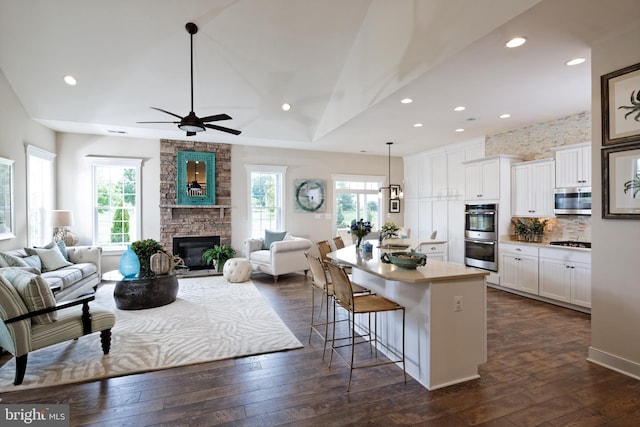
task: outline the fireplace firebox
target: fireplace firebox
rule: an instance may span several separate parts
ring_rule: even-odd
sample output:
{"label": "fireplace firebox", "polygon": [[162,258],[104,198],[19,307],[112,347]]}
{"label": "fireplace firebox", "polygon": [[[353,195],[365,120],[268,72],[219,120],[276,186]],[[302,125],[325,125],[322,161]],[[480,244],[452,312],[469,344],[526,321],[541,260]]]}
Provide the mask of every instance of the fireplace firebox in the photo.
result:
{"label": "fireplace firebox", "polygon": [[203,265],[202,258],[202,254],[208,249],[216,245],[220,245],[220,236],[199,236],[195,237],[173,237],[173,254],[182,258],[187,266],[190,270],[198,270],[212,268],[212,266]]}

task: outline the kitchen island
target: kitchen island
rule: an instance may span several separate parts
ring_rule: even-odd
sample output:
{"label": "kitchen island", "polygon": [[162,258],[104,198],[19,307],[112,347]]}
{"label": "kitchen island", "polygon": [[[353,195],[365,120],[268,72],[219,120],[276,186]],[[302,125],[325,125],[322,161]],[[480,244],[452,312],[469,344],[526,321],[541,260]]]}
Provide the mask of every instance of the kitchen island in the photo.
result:
{"label": "kitchen island", "polygon": [[[466,381],[479,378],[478,366],[486,361],[487,354],[486,307],[486,271],[428,258],[426,265],[412,270],[402,269],[379,260],[384,250],[377,248],[376,242],[370,242],[374,245],[373,253],[364,256],[353,245],[330,253],[329,257],[352,267],[352,281],[368,288],[374,292],[397,302],[406,307],[405,345],[406,372],[428,389],[433,390]],[[402,347],[402,313],[390,313],[384,316],[378,316],[378,331],[381,340],[400,354]]]}

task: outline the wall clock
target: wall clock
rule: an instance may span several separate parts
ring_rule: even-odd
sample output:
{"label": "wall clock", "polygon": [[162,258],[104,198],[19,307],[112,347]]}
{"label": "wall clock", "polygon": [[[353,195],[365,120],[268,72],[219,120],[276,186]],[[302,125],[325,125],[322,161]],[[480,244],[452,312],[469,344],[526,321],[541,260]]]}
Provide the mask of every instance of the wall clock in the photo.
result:
{"label": "wall clock", "polygon": [[324,212],[325,208],[325,185],[324,180],[316,179],[299,179],[295,181],[295,192],[296,212]]}

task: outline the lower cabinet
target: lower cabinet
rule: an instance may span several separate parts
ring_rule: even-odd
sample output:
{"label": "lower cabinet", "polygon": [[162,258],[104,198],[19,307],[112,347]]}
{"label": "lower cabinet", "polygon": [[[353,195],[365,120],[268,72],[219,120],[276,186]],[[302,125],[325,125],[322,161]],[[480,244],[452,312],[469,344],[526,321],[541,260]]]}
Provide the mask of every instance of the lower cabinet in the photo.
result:
{"label": "lower cabinet", "polygon": [[519,245],[505,244],[501,243],[499,246],[500,260],[500,285],[537,295],[538,295],[538,247]]}
{"label": "lower cabinet", "polygon": [[591,307],[591,268],[590,253],[551,248],[540,248],[539,271],[539,295],[585,307]]}
{"label": "lower cabinet", "polygon": [[500,259],[499,270],[501,286],[566,303],[587,308],[591,308],[591,252],[577,250],[506,243],[501,242],[499,246]]}
{"label": "lower cabinet", "polygon": [[447,261],[447,243],[427,244],[423,243],[420,247],[420,252],[421,252],[427,255],[427,259],[434,259],[442,261]]}

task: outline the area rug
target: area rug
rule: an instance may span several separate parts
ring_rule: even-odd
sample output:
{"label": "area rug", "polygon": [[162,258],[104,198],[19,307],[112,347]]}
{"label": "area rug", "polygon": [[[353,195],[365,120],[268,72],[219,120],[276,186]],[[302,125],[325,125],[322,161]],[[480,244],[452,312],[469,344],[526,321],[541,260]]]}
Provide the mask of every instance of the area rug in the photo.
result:
{"label": "area rug", "polygon": [[98,333],[36,351],[29,354],[25,380],[21,386],[13,386],[15,371],[14,358],[0,368],[0,392],[42,387],[108,378],[205,362],[293,349],[303,346],[286,326],[251,281],[243,283],[229,283],[221,276],[180,279],[177,300],[169,305],[145,310],[118,310],[113,299],[114,284],[102,285],[96,295],[96,303],[109,308],[116,313],[116,323],[112,331],[112,344],[110,354],[105,356],[102,352]]}

